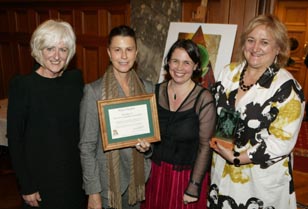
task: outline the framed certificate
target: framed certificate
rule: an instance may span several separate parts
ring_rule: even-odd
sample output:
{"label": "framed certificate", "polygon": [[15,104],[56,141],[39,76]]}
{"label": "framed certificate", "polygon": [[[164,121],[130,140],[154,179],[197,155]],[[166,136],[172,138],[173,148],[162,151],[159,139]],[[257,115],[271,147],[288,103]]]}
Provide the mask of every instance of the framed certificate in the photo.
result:
{"label": "framed certificate", "polygon": [[160,141],[160,132],[157,111],[155,94],[147,94],[143,95],[121,98],[97,101],[103,148],[105,151],[135,146],[138,142],[138,139],[145,139],[149,142],[153,142]]}

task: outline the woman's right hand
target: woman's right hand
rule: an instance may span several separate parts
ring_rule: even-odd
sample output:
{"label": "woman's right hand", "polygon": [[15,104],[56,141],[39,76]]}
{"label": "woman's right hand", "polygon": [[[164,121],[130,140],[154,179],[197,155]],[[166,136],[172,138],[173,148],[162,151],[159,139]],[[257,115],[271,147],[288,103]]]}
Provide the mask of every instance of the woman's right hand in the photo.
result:
{"label": "woman's right hand", "polygon": [[39,207],[39,203],[41,200],[41,198],[39,192],[35,192],[35,193],[27,195],[22,195],[23,200],[24,198],[25,203],[33,207]]}
{"label": "woman's right hand", "polygon": [[143,153],[148,151],[149,150],[151,145],[150,144],[150,143],[143,139],[138,139],[138,142],[135,146],[138,151]]}
{"label": "woman's right hand", "polygon": [[94,193],[96,194],[90,194],[89,196],[87,209],[102,209],[102,204],[101,195],[98,193]]}

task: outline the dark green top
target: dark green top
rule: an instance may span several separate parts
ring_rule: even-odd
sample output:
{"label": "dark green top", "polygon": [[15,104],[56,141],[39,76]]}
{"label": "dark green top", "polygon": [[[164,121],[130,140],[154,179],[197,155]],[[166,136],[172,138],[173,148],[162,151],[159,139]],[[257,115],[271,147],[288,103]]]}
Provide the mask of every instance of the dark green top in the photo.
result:
{"label": "dark green top", "polygon": [[45,78],[34,72],[28,75],[15,77],[10,83],[8,113],[8,125],[7,130],[9,146],[13,167],[15,169],[17,178],[21,188],[21,194],[30,194],[39,190],[42,200],[39,208],[66,208],[83,208],[82,203],[84,196],[82,189],[82,180],[80,158],[78,146],[79,140],[79,105],[82,97],[83,85],[81,72],[77,70],[66,70],[61,77],[53,78]]}

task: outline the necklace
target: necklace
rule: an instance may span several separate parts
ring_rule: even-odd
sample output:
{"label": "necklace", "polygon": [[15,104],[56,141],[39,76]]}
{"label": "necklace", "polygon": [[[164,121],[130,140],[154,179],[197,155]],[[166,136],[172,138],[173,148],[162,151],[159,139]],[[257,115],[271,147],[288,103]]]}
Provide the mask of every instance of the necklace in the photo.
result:
{"label": "necklace", "polygon": [[249,85],[245,85],[244,82],[244,76],[247,69],[247,66],[245,66],[245,67],[241,73],[239,83],[240,89],[244,91],[245,92],[249,90],[254,84],[254,83]]}
{"label": "necklace", "polygon": [[[170,86],[173,93],[173,99],[174,101],[177,100],[177,94],[175,90],[174,89],[173,85],[171,84]],[[185,95],[189,90],[190,92],[192,83],[190,83],[189,86],[188,86],[186,91],[182,94],[180,94],[180,96]]]}
{"label": "necklace", "polygon": [[171,84],[171,88],[173,92],[173,99],[176,100],[177,98],[176,92],[175,91],[172,85]]}

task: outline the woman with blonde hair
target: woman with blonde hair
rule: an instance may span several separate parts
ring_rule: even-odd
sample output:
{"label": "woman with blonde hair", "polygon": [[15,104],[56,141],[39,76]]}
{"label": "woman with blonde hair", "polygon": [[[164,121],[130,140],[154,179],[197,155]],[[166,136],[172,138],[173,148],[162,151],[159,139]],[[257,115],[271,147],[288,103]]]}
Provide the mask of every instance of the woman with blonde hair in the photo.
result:
{"label": "woman with blonde hair", "polygon": [[208,200],[209,208],[234,208],[255,208],[296,209],[296,199],[294,189],[292,173],[292,164],[293,158],[292,151],[296,143],[304,113],[305,101],[302,89],[298,83],[284,67],[288,59],[289,48],[287,30],[281,21],[273,15],[261,15],[252,19],[242,34],[240,43],[241,53],[241,62],[237,64],[231,64],[223,70],[217,80],[214,96],[216,101],[218,115],[225,113],[239,115],[238,122],[234,122],[235,129],[233,150],[225,148],[220,142],[213,144],[214,153],[212,158],[210,196]]}

